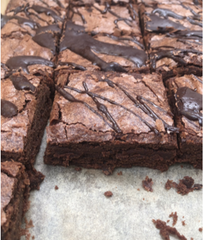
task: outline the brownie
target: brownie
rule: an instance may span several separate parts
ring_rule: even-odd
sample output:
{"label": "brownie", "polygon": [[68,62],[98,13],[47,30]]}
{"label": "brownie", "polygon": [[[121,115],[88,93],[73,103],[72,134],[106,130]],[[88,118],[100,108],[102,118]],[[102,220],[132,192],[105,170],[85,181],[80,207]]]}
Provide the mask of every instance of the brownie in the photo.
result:
{"label": "brownie", "polygon": [[202,77],[198,77],[192,74],[193,75],[185,75],[181,77],[177,77],[171,78],[165,82],[169,90],[169,96],[172,109],[175,115],[175,120],[176,126],[180,129],[178,139],[179,146],[178,153],[178,162],[190,162],[194,167],[198,168],[202,168],[202,113],[202,98],[203,88]]}
{"label": "brownie", "polygon": [[5,162],[1,163],[1,239],[8,240],[19,240],[21,236],[20,235],[20,231],[21,221],[24,214],[28,207],[29,187],[30,183],[27,175],[25,171],[25,167],[20,163],[9,161],[11,162]]}
{"label": "brownie", "polygon": [[47,146],[44,159],[46,164],[61,165],[67,166],[73,164],[80,167],[95,168],[103,169],[106,172],[112,172],[113,168],[120,167],[143,166],[159,169],[163,171],[168,169],[169,165],[173,164],[175,160],[177,147],[176,133],[178,129],[174,127],[173,118],[169,107],[165,90],[162,81],[161,76],[156,74],[130,74],[110,72],[106,73],[98,71],[75,71],[75,72],[64,70],[59,73],[57,77],[56,93],[50,119],[50,124],[47,128]]}
{"label": "brownie", "polygon": [[58,59],[60,65],[67,63],[75,67],[74,63],[77,64],[77,68],[81,70],[94,70],[113,71],[124,72],[132,70],[132,71],[144,68],[146,70],[147,55],[143,49],[143,45],[136,40],[136,41],[130,36],[124,38],[120,38],[110,35],[102,35],[98,34],[94,36],[92,36],[85,31],[85,27],[80,25],[75,24],[68,20],[65,24],[65,29],[62,38],[60,42],[60,53]]}
{"label": "brownie", "polygon": [[142,30],[144,34],[144,41],[150,57],[150,64],[152,71],[165,72],[175,71],[175,74],[187,73],[191,74],[192,73],[202,75],[202,9],[198,5],[185,3],[174,4],[170,3],[168,4],[156,2],[144,5],[142,3],[140,6]]}
{"label": "brownie", "polygon": [[11,159],[21,162],[25,164],[30,163],[34,163],[35,157],[39,149],[43,132],[48,120],[52,104],[53,82],[48,75],[40,70],[36,70],[35,75],[25,74],[24,72],[11,74],[8,78],[2,79],[1,84],[1,161],[5,161]]}

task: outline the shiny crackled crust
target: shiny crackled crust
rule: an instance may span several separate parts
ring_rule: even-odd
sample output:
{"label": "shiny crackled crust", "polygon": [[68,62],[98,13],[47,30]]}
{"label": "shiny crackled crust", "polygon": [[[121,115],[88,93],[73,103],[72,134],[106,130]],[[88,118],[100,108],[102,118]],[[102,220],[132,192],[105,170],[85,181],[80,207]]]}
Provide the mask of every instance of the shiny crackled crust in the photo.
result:
{"label": "shiny crackled crust", "polygon": [[20,240],[20,232],[21,220],[23,215],[28,207],[29,187],[30,183],[24,167],[21,163],[13,162],[2,162],[1,165],[1,235],[4,240]]}
{"label": "shiny crackled crust", "polygon": [[[164,88],[160,76],[155,74],[151,75],[143,75],[137,74],[133,76],[126,74],[105,74],[98,72],[82,72],[70,74],[62,71],[58,76],[58,81],[57,90],[50,119],[50,126],[47,127],[47,136],[48,146],[45,155],[45,163],[67,165],[71,163],[87,167],[102,168],[110,164],[113,168],[121,166],[128,166],[139,165],[153,167],[162,170],[167,169],[169,165],[173,163],[177,146],[175,134],[170,132],[174,127]],[[132,102],[131,95],[135,99],[142,96],[141,102],[145,102],[161,119],[154,120],[135,105],[136,103]],[[60,86],[64,86],[64,90],[72,95],[77,101],[71,102],[67,100]],[[91,96],[90,94],[76,92],[80,90],[84,92],[84,86],[89,91],[98,95]],[[99,104],[105,105],[108,112],[101,112],[99,108],[104,107]],[[107,98],[101,100],[100,96]],[[131,151],[134,156],[129,156]],[[154,160],[150,160],[150,155]],[[143,164],[140,159],[144,160]],[[147,155],[144,154],[147,150]],[[110,82],[106,81],[108,78]]]}

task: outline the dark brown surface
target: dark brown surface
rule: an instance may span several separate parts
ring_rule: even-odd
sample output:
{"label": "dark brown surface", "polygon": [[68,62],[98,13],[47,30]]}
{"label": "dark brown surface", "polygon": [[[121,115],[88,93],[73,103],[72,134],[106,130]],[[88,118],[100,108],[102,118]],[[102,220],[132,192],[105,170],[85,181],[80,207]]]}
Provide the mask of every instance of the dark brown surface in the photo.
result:
{"label": "dark brown surface", "polygon": [[[45,155],[45,163],[66,166],[73,164],[83,167],[103,169],[104,172],[111,173],[115,167],[120,167],[143,166],[157,168],[163,171],[167,169],[169,165],[173,164],[177,147],[176,135],[174,132],[178,130],[173,127],[173,122],[161,77],[155,74],[151,75],[142,75],[138,74],[134,76],[126,74],[117,74],[115,73],[105,74],[98,72],[84,72],[70,73],[65,71],[58,75],[58,85],[53,107],[50,120],[50,125],[47,129],[47,147]],[[139,108],[135,104],[154,112],[159,119],[152,117]],[[90,94],[80,93],[72,89],[75,88],[84,91],[86,87]],[[69,87],[63,89],[61,86]],[[93,96],[91,93],[98,94]]]}
{"label": "dark brown surface", "polygon": [[21,220],[23,215],[27,209],[28,205],[29,188],[30,182],[26,173],[24,167],[21,163],[13,162],[2,162],[1,165],[1,235],[2,239],[7,240],[20,240],[20,232]]}
{"label": "dark brown surface", "polygon": [[[183,109],[180,105],[180,97],[176,99],[176,94],[179,89],[186,87],[192,91],[195,90],[194,94],[196,98],[200,97],[202,98],[203,87],[202,82],[202,77],[197,77],[193,75],[185,75],[182,77],[175,77],[170,79],[165,82],[169,90],[169,97],[172,108],[175,115],[175,120],[177,127],[179,127],[180,131],[178,139],[179,143],[178,157],[177,160],[179,162],[192,162],[193,166],[198,168],[202,168],[202,126],[198,123],[202,121],[202,115],[199,111],[199,109],[196,110],[195,107],[192,106],[194,110],[190,109]],[[199,103],[193,103],[198,107],[199,107]],[[196,113],[198,117],[193,117]],[[188,104],[183,105],[188,107]],[[188,96],[186,99],[190,99]],[[189,101],[193,101],[193,97],[192,99]],[[184,102],[184,98],[182,101]]]}

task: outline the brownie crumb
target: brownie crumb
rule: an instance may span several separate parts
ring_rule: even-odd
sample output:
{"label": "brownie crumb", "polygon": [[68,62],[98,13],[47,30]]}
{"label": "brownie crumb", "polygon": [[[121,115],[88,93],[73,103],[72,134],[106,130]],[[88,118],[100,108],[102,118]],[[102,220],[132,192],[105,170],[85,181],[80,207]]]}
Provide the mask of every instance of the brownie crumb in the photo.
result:
{"label": "brownie crumb", "polygon": [[113,193],[110,191],[106,191],[104,194],[107,198],[112,197]]}
{"label": "brownie crumb", "polygon": [[179,166],[182,168],[183,168],[183,165]]}
{"label": "brownie crumb", "polygon": [[116,174],[118,175],[122,175],[122,171],[121,171]]}
{"label": "brownie crumb", "polygon": [[147,176],[146,176],[145,180],[142,181],[142,185],[143,187],[146,191],[150,191],[153,192],[153,191],[152,187],[153,183],[152,179]]}
{"label": "brownie crumb", "polygon": [[145,200],[145,198],[142,199]]}
{"label": "brownie crumb", "polygon": [[35,236],[32,236],[32,240],[36,239],[35,238]]}
{"label": "brownie crumb", "polygon": [[185,221],[186,220],[182,221],[182,225],[185,226],[186,225]]}
{"label": "brownie crumb", "polygon": [[102,171],[106,176],[107,174],[107,176],[112,174],[113,172],[113,168],[112,170],[109,166],[108,168],[104,168]]}
{"label": "brownie crumb", "polygon": [[19,235],[27,237],[26,238],[26,240],[30,240],[31,234],[29,232],[29,228],[34,227],[32,220],[29,221],[29,223],[26,217],[25,220],[25,229],[21,229],[21,234]]}
{"label": "brownie crumb", "polygon": [[83,169],[80,167],[76,167],[75,170],[77,171],[81,171]]}
{"label": "brownie crumb", "polygon": [[179,233],[176,228],[172,227],[166,225],[166,222],[163,221],[158,219],[159,220],[154,220],[154,219],[152,220],[156,227],[156,228],[160,230],[160,235],[166,240],[170,240],[170,235],[173,235],[178,237],[178,239],[183,240],[187,240],[187,238]]}
{"label": "brownie crumb", "polygon": [[192,237],[191,240],[194,240]]}
{"label": "brownie crumb", "polygon": [[173,213],[173,212],[168,216],[173,218],[173,222],[172,226],[174,226],[177,222],[178,219],[177,212]]}
{"label": "brownie crumb", "polygon": [[198,229],[201,233],[203,230],[202,226],[201,228]]}
{"label": "brownie crumb", "polygon": [[185,195],[189,193],[189,192],[193,192],[194,190],[198,190],[202,189],[202,184],[194,184],[194,179],[188,176],[185,176],[183,179],[179,180],[179,184],[176,184],[178,183],[171,181],[173,180],[168,180],[165,185],[165,188],[168,190],[172,188],[174,188],[176,189],[178,194]]}
{"label": "brownie crumb", "polygon": [[140,191],[140,188],[136,189],[139,191]]}
{"label": "brownie crumb", "polygon": [[169,221],[171,220],[167,220],[167,223],[171,222]]}
{"label": "brownie crumb", "polygon": [[59,188],[56,184],[55,189],[56,190],[60,189]]}

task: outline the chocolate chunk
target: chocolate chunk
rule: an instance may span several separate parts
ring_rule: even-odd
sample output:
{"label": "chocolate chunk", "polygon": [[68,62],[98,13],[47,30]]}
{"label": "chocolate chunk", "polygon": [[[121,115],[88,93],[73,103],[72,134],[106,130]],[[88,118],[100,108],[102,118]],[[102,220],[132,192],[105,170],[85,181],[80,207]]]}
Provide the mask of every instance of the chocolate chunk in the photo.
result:
{"label": "chocolate chunk", "polygon": [[12,75],[9,77],[11,80],[14,86],[17,90],[32,90],[30,91],[34,92],[36,88],[35,87],[32,83],[30,83],[26,77],[20,74],[21,75]]}
{"label": "chocolate chunk", "polygon": [[1,115],[4,117],[10,118],[18,114],[18,110],[16,106],[11,102],[6,100],[1,99]]}

